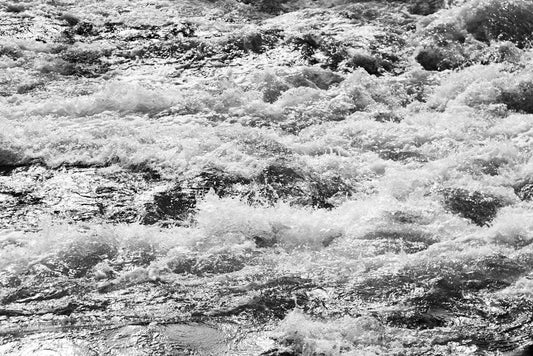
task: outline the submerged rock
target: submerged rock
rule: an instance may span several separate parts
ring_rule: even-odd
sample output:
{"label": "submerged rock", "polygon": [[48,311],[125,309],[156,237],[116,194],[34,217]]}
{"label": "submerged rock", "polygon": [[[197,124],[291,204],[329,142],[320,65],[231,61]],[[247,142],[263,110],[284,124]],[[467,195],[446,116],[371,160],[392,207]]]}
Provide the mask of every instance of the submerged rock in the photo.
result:
{"label": "submerged rock", "polygon": [[453,213],[458,214],[465,218],[469,219],[477,225],[482,226],[488,225],[496,216],[498,210],[507,204],[500,198],[489,194],[485,194],[477,191],[469,191],[465,189],[457,188],[444,190],[443,194],[445,207]]}
{"label": "submerged rock", "polygon": [[15,13],[19,13],[24,12],[27,8],[24,4],[8,3],[5,6],[5,11],[8,12]]}
{"label": "submerged rock", "polygon": [[532,102],[533,96],[533,82],[525,80],[526,81],[521,81],[505,89],[501,92],[499,96],[498,101],[506,105],[508,109],[514,110],[520,112],[533,113],[533,106]]}
{"label": "submerged rock", "polygon": [[408,8],[410,13],[418,15],[422,15],[424,16],[432,14],[446,7],[448,2],[447,0],[411,0]]}
{"label": "submerged rock", "polygon": [[533,356],[533,345],[531,344],[530,344],[521,348],[521,349],[510,354],[510,356]]}
{"label": "submerged rock", "polygon": [[426,70],[431,71],[441,71],[459,68],[465,64],[468,60],[460,46],[451,44],[445,47],[444,46],[428,45],[423,47],[418,50],[415,56],[416,61]]}
{"label": "submerged rock", "polygon": [[190,178],[180,180],[176,183],[163,185],[155,187],[152,191],[147,192],[137,199],[141,207],[141,223],[150,225],[163,221],[179,223],[186,223],[192,219],[195,212],[197,201],[212,189],[220,197],[237,194],[235,186],[249,184],[249,179],[214,168],[207,168],[197,175]]}
{"label": "submerged rock", "polygon": [[334,206],[330,201],[331,198],[338,194],[350,195],[352,190],[340,177],[334,177],[328,178],[319,176],[293,167],[285,162],[279,161],[268,166],[253,180],[257,185],[259,196],[269,202],[274,203],[280,200],[289,202],[293,204],[305,206],[311,206],[319,208],[331,208]]}
{"label": "submerged rock", "polygon": [[347,62],[347,66],[351,68],[362,68],[368,73],[373,75],[377,75],[381,73],[382,64],[381,60],[376,58],[371,55],[363,53],[357,53],[350,56],[349,60]]}
{"label": "submerged rock", "polygon": [[500,1],[492,0],[478,3],[467,4],[465,14],[463,20],[467,31],[480,41],[506,40],[515,43],[518,47],[522,48],[529,45],[533,39],[533,24],[530,19],[533,15],[533,5],[526,1],[508,0]]}
{"label": "submerged rock", "polygon": [[196,204],[196,195],[192,192],[183,191],[180,186],[172,186],[170,189],[164,186],[156,188],[155,191],[147,193],[148,197],[144,198],[149,200],[144,205],[141,221],[142,224],[154,224],[160,221],[176,220],[181,221],[186,221],[190,219]]}
{"label": "submerged rock", "polygon": [[[527,51],[530,5],[522,0],[445,1],[435,0],[372,1],[316,0],[127,1],[106,2],[60,1],[25,1],[23,10],[0,4],[0,236],[0,354],[40,353],[136,355],[361,355],[495,355],[529,343],[532,321],[530,229],[521,219],[529,217],[532,197],[531,178],[514,175],[529,171],[531,131],[532,92]],[[441,209],[485,227],[510,203],[491,229],[476,228]],[[489,194],[484,191],[508,191],[512,186],[518,198]],[[433,178],[450,188],[433,194]],[[460,68],[477,63],[484,64],[467,72]]]}
{"label": "submerged rock", "polygon": [[[211,190],[220,197],[233,196],[245,199],[252,203],[259,203],[274,204],[279,201],[285,201],[295,205],[310,206],[318,208],[330,208],[334,206],[330,199],[339,194],[349,195],[352,191],[351,187],[339,177],[322,177],[295,167],[290,162],[276,161],[266,167],[255,176],[248,178],[213,168],[208,168],[191,178],[182,179],[175,183],[158,186],[137,198],[137,204],[141,212],[141,223],[149,225],[161,222],[183,224],[193,221],[197,202]],[[264,241],[258,236],[258,244],[267,245],[276,243],[271,241]]]}
{"label": "submerged rock", "polygon": [[516,195],[522,200],[525,201],[529,201],[533,200],[533,180],[529,179],[522,182],[514,186],[514,190]]}
{"label": "submerged rock", "polygon": [[79,239],[70,244],[60,251],[53,257],[45,260],[42,263],[53,270],[74,278],[79,278],[84,276],[95,266],[102,261],[112,259],[117,255],[118,251],[116,244],[112,241],[97,236],[84,240]]}

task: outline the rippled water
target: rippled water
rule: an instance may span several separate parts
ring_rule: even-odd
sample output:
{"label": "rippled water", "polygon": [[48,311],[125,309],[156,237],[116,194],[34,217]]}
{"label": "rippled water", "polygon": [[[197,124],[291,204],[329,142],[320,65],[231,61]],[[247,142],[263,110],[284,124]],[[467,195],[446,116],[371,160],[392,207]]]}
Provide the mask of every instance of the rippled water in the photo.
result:
{"label": "rippled water", "polygon": [[[278,9],[259,8],[238,1],[192,2],[102,1],[25,1],[20,9],[3,7],[0,43],[0,203],[2,207],[0,241],[0,354],[73,355],[79,354],[146,355],[182,354],[279,355],[498,355],[530,343],[531,279],[533,224],[533,117],[530,109],[532,68],[529,49],[509,42],[484,42],[457,28],[467,39],[461,43],[450,29],[481,3],[472,1],[428,16],[410,15],[402,4],[342,2],[306,4],[289,2]],[[474,56],[452,71],[427,71],[413,57],[429,41],[449,41]],[[389,59],[392,67],[353,66],[360,50]]]}

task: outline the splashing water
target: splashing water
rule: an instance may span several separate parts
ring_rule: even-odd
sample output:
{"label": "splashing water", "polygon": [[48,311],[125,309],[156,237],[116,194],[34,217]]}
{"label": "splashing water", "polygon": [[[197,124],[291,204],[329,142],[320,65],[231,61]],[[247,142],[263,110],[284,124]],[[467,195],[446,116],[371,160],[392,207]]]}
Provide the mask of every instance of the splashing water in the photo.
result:
{"label": "splashing water", "polygon": [[[474,16],[490,17],[499,5],[490,1],[464,1],[425,17],[419,14],[439,9],[396,3],[332,1],[221,1],[191,2],[110,0],[105,2],[37,1],[3,5],[0,50],[0,353],[11,355],[58,353],[66,354],[163,355],[167,354],[290,355],[501,355],[530,343],[533,242],[533,130],[530,50],[526,33],[513,34],[510,26],[496,39],[498,21],[484,27]],[[505,4],[525,22],[531,5],[517,0]],[[424,62],[431,51],[434,63]]]}

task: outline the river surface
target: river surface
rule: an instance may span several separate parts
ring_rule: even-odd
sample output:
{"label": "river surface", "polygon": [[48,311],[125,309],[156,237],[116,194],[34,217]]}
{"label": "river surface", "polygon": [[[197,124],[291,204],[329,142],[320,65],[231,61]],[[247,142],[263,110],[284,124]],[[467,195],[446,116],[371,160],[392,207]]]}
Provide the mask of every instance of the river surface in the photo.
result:
{"label": "river surface", "polygon": [[24,0],[0,5],[0,355],[369,355],[517,355],[532,343],[533,305],[533,70],[527,30],[533,23],[533,7],[522,1],[455,1],[444,8],[444,2],[242,0],[178,1],[162,0],[46,1]]}

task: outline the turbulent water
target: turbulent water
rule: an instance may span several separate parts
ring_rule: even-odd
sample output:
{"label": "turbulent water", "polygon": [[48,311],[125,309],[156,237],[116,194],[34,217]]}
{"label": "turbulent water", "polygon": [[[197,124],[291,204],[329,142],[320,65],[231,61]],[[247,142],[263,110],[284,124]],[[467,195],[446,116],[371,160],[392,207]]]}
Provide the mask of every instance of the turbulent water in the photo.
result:
{"label": "turbulent water", "polygon": [[28,0],[0,5],[0,354],[13,355],[483,355],[525,354],[533,336],[533,71],[532,60],[533,6],[524,0],[419,1],[201,0],[107,0],[103,1]]}

